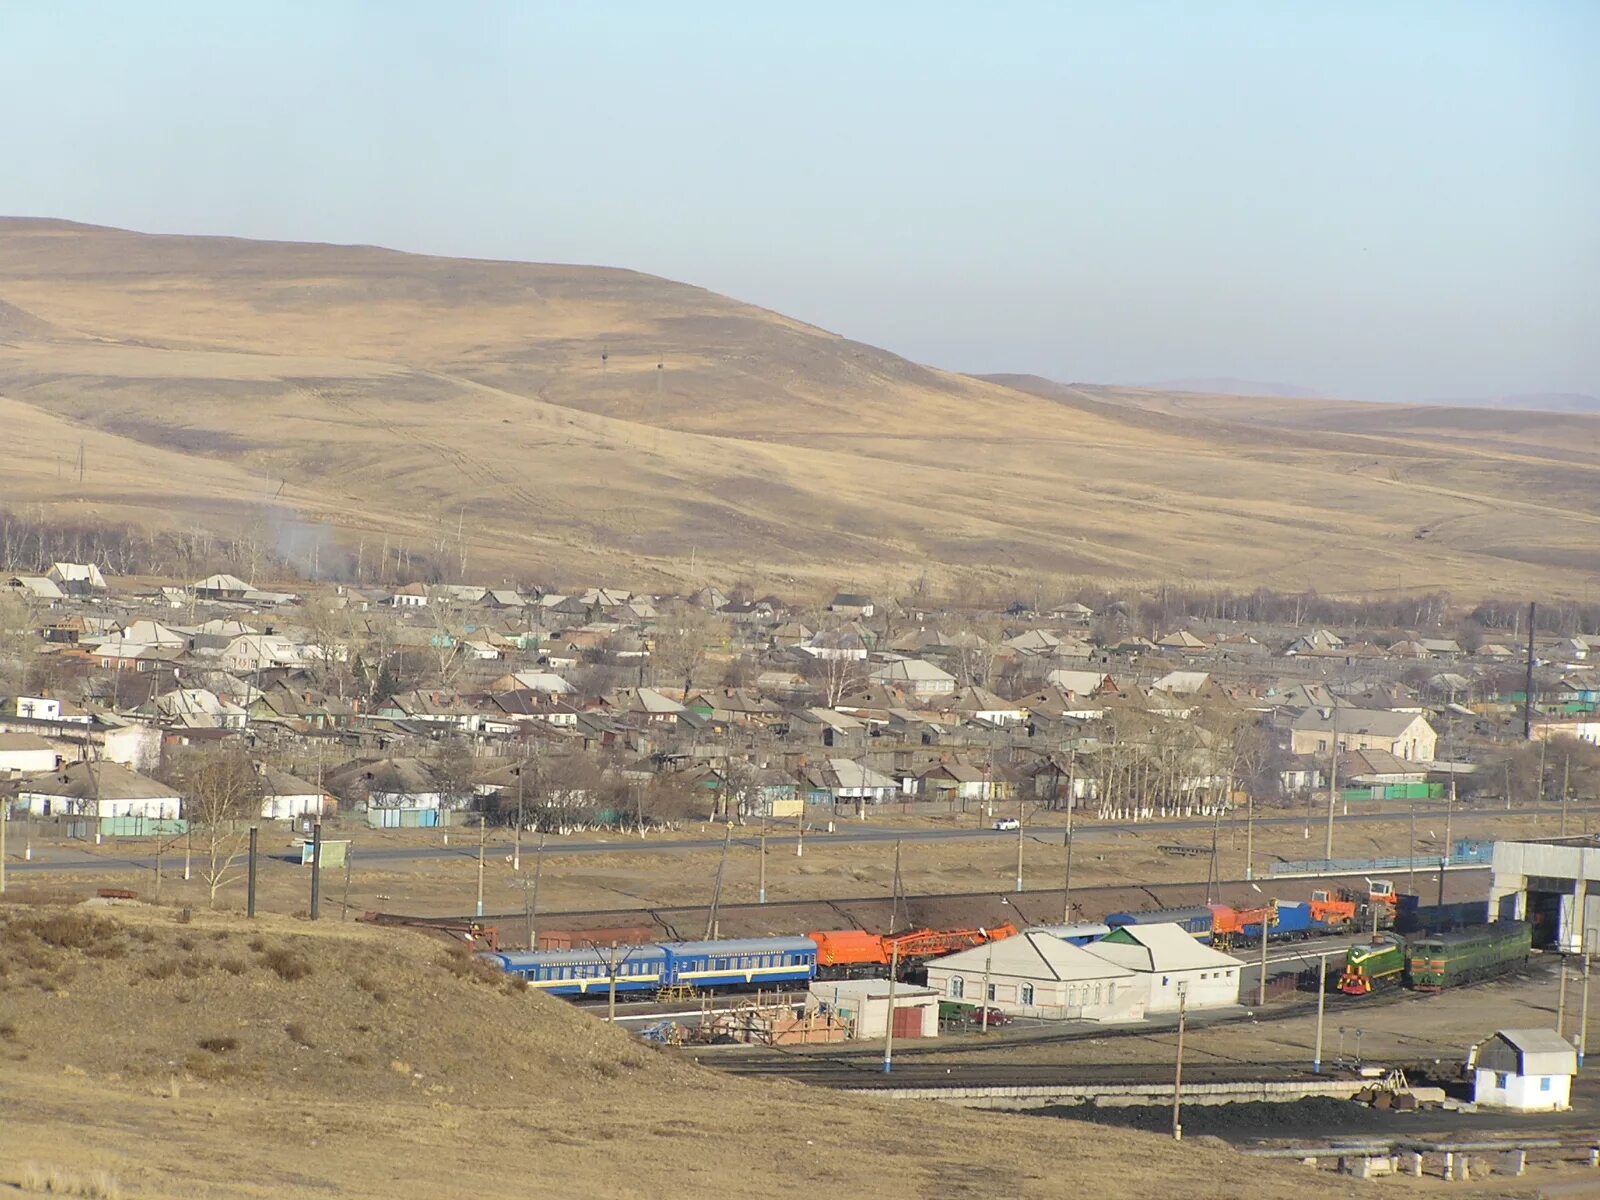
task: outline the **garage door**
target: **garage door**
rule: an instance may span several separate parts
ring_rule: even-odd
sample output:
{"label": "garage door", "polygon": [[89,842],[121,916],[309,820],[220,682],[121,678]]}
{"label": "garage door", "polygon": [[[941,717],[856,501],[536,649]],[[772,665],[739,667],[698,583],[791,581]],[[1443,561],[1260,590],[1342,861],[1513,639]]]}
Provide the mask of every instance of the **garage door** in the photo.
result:
{"label": "garage door", "polygon": [[922,1006],[896,1006],[893,1019],[893,1033],[896,1039],[922,1037],[923,1021]]}

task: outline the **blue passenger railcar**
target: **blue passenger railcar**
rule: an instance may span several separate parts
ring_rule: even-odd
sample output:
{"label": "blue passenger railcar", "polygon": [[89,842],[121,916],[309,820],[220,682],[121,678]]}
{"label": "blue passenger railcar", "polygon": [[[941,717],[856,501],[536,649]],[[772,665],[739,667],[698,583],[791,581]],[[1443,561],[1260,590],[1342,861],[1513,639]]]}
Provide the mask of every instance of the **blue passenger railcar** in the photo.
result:
{"label": "blue passenger railcar", "polygon": [[1079,923],[1058,924],[1035,927],[1038,932],[1042,932],[1073,945],[1082,947],[1102,938],[1110,931],[1110,925],[1102,923],[1078,922]]}
{"label": "blue passenger railcar", "polygon": [[807,937],[784,937],[672,943],[664,946],[668,959],[669,982],[677,985],[706,988],[758,985],[781,983],[808,983],[816,976],[817,944]]}
{"label": "blue passenger railcar", "polygon": [[1126,925],[1172,923],[1178,924],[1199,941],[1208,944],[1212,941],[1214,914],[1209,906],[1194,906],[1166,908],[1146,911],[1117,913],[1106,917],[1106,924],[1113,929]]}
{"label": "blue passenger railcar", "polygon": [[[611,949],[589,949],[529,952],[505,952],[479,955],[484,959],[495,963],[508,973],[525,979],[531,988],[555,995],[578,996],[610,992],[612,976],[612,953]],[[667,981],[670,960],[667,948],[657,943],[616,948],[616,990],[620,993],[658,990]]]}

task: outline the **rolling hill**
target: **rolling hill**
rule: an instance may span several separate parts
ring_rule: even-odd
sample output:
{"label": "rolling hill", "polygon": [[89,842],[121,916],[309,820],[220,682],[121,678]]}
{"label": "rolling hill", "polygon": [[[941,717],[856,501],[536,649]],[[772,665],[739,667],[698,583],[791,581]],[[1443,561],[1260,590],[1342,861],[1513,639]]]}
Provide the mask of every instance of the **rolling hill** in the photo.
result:
{"label": "rolling hill", "polygon": [[[1575,415],[1250,398],[1063,385],[1027,377],[967,377],[934,369],[702,289],[619,269],[434,258],[377,248],[150,235],[50,220],[0,219],[0,415],[16,434],[0,472],[0,504],[39,506],[52,515],[234,533],[277,525],[282,511],[349,547],[395,541],[454,558],[458,529],[467,543],[468,576],[611,581],[666,588],[738,579],[783,590],[983,579],[1018,586],[1072,577],[1131,583],[1160,580],[1353,592],[1395,587],[1579,596],[1600,581],[1600,419]],[[87,467],[81,484],[73,467],[82,441]]]}

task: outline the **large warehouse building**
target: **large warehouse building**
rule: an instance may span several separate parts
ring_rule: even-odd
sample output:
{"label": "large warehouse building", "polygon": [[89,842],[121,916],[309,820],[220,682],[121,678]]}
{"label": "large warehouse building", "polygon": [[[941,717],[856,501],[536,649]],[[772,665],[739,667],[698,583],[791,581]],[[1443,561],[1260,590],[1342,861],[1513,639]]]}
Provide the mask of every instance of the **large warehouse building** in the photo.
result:
{"label": "large warehouse building", "polygon": [[1499,841],[1494,844],[1492,863],[1493,871],[1489,910],[1492,919],[1522,919],[1532,923],[1534,946],[1558,946],[1563,952],[1578,953],[1583,947],[1585,930],[1591,930],[1590,946],[1600,948],[1600,837],[1582,836],[1525,841]]}

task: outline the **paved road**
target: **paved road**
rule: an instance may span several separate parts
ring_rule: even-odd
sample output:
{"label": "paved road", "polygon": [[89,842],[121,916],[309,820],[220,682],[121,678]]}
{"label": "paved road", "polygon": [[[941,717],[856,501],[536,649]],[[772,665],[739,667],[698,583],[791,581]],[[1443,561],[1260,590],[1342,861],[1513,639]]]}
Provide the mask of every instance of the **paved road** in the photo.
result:
{"label": "paved road", "polygon": [[[86,872],[125,872],[131,868],[154,870],[156,857],[99,855],[67,848],[37,848],[33,861],[17,861],[14,831],[6,870],[15,873]],[[976,839],[1017,839],[1017,833],[984,828],[968,829],[898,830],[879,827],[852,827],[848,821],[840,821],[836,832],[808,831],[804,840],[814,844],[958,841]],[[602,841],[550,841],[546,852],[564,855],[609,854],[657,854],[719,849],[724,842],[720,837],[670,841],[620,838]],[[476,838],[463,829],[457,845],[361,848],[358,833],[352,850],[361,865],[457,858],[477,858]],[[1209,833],[1211,822],[1201,819],[1077,825],[1073,839],[1092,840],[1126,832]],[[1033,841],[1061,841],[1065,836],[1064,825],[1029,825],[1023,835]],[[1412,814],[1406,811],[1353,815],[1342,820],[1409,822]],[[1430,806],[1416,810],[1419,826],[1437,828],[1444,818],[1444,808]],[[1304,814],[1256,818],[1257,826],[1293,826],[1305,824]],[[790,832],[774,833],[767,838],[768,849],[794,846],[798,837]],[[1504,808],[1454,809],[1454,818],[1501,815]],[[732,845],[753,850],[760,841],[747,826],[745,832],[733,838]],[[497,842],[496,853],[503,853],[507,847]],[[1573,805],[1568,814],[1585,811]]]}

